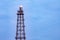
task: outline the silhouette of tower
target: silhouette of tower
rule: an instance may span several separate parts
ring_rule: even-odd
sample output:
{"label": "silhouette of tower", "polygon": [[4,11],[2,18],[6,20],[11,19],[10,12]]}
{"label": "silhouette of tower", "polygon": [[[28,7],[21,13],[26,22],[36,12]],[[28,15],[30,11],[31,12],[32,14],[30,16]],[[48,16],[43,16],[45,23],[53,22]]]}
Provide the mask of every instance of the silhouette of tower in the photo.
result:
{"label": "silhouette of tower", "polygon": [[25,40],[26,39],[25,34],[25,30],[24,19],[23,7],[21,6],[20,5],[19,10],[17,14],[17,23],[16,34],[16,40]]}

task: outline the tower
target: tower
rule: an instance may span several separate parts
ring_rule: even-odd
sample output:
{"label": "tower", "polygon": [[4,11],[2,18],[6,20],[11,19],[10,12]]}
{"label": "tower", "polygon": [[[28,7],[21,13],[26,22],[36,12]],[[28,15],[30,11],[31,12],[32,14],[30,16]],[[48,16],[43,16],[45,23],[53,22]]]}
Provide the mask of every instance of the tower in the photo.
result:
{"label": "tower", "polygon": [[21,6],[20,5],[19,10],[17,14],[17,22],[16,33],[16,40],[25,40],[26,39],[25,34],[25,30],[24,19],[23,7]]}

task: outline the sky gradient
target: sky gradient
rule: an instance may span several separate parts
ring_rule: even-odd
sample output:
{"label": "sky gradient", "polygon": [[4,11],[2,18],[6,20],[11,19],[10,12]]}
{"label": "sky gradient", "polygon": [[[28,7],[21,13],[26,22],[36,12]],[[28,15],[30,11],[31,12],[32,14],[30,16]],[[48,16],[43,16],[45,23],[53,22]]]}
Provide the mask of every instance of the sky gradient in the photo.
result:
{"label": "sky gradient", "polygon": [[17,22],[16,24],[17,20],[16,22],[17,18],[17,15],[16,14],[19,9],[20,4],[24,5],[23,6],[24,14],[25,23],[26,35],[26,40],[60,40],[60,0],[0,0],[0,40],[15,40],[16,30],[16,26]]}

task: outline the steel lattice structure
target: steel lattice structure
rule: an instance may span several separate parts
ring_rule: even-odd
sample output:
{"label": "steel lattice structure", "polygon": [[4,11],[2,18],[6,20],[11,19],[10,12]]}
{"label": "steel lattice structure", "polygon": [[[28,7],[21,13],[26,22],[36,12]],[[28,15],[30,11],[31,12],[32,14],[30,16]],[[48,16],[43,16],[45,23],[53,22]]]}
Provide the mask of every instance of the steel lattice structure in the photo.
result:
{"label": "steel lattice structure", "polygon": [[21,6],[20,5],[19,10],[17,14],[17,23],[16,34],[16,40],[26,40],[25,34],[25,30],[24,19],[23,7]]}

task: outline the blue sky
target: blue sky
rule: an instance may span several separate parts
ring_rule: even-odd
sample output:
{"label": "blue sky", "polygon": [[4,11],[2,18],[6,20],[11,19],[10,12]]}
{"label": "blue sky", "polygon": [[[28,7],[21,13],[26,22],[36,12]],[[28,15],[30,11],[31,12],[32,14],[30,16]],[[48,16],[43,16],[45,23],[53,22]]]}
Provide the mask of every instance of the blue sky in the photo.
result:
{"label": "blue sky", "polygon": [[22,3],[24,12],[25,16],[24,14],[25,18],[25,22],[26,34],[26,40],[60,40],[60,0],[0,0],[0,40],[15,40],[15,37],[16,33],[15,35],[16,31],[15,33],[16,29],[16,17],[17,19],[16,14],[18,9],[19,10],[20,3],[21,5]]}

